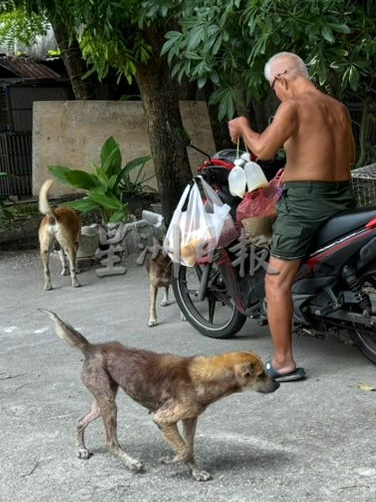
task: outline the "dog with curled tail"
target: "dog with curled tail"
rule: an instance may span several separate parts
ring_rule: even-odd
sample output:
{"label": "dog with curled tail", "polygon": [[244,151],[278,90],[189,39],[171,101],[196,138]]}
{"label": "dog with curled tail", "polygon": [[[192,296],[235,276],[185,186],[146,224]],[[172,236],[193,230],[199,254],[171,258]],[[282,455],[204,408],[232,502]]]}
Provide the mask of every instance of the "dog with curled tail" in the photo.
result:
{"label": "dog with curled tail", "polygon": [[66,275],[70,274],[72,287],[76,287],[80,286],[77,276],[77,264],[76,259],[81,227],[80,219],[77,214],[72,208],[66,207],[51,208],[48,198],[48,192],[53,182],[52,178],[45,181],[40,190],[39,197],[39,210],[44,216],[40,224],[39,229],[40,256],[43,265],[44,281],[44,290],[51,290],[52,288],[49,264],[49,258],[54,242],[57,242],[59,249],[59,256],[62,268],[61,275]]}
{"label": "dog with curled tail", "polygon": [[[146,350],[126,347],[117,341],[97,344],[90,343],[84,336],[62,320],[53,312],[43,309],[39,309],[50,317],[53,322],[56,334],[66,342],[83,353],[84,360],[81,380],[94,397],[90,412],[78,420],[76,432],[79,458],[88,459],[90,455],[85,443],[84,435],[86,427],[97,418],[102,417],[109,451],[121,458],[129,469],[135,472],[143,471],[143,463],[127,454],[120,445],[117,436],[117,417],[116,396],[119,386],[130,397],[148,410],[174,454],[173,458],[164,461],[164,463],[181,462],[187,467],[196,481],[206,481],[211,478],[210,474],[196,465],[194,457],[194,438],[198,417],[213,403],[226,396],[248,389],[263,393],[270,393],[278,389],[279,384],[266,374],[263,363],[257,355],[251,352],[233,352],[207,357],[200,356],[190,357],[182,357],[171,354],[160,354]],[[181,432],[177,426],[181,423]]]}

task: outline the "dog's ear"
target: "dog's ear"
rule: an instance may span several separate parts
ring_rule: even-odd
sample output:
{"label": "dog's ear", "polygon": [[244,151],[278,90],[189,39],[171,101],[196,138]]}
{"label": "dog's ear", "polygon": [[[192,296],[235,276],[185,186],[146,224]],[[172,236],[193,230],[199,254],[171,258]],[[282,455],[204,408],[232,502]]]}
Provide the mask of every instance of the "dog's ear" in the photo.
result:
{"label": "dog's ear", "polygon": [[239,364],[235,366],[235,375],[240,384],[243,385],[251,378],[253,378],[256,374],[256,369],[254,364],[250,362],[245,363]]}

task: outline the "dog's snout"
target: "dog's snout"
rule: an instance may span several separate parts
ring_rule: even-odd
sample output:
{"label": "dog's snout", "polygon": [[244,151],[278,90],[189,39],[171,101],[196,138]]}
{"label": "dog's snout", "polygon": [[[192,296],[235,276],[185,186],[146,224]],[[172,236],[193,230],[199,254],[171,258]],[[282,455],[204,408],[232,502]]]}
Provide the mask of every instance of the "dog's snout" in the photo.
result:
{"label": "dog's snout", "polygon": [[257,392],[264,393],[271,393],[275,391],[280,387],[280,383],[276,381],[269,376],[265,374],[263,378],[259,380],[258,384],[256,388]]}

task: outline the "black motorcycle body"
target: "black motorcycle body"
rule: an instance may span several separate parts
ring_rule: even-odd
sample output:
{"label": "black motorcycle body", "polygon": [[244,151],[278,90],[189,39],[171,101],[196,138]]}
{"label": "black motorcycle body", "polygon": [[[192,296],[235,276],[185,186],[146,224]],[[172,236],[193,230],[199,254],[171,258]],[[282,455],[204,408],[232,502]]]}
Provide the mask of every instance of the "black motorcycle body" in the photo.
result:
{"label": "black motorcycle body", "polygon": [[[330,335],[339,335],[344,331],[350,335],[353,341],[368,359],[376,364],[376,206],[366,206],[342,212],[328,220],[319,231],[297,274],[292,290],[294,309],[294,330],[324,338]],[[248,317],[263,323],[267,322],[264,282],[266,273],[273,273],[268,264],[269,251],[267,247],[259,247],[246,241],[245,234],[242,230],[238,238],[225,247],[216,249],[213,254],[211,263],[196,264],[193,268],[175,264],[173,275],[173,287],[176,300],[187,321],[203,335],[215,338],[228,338],[237,334]],[[230,158],[228,166],[220,166],[214,158],[202,165],[199,171],[209,183],[216,188],[221,199],[230,205],[233,217],[240,199],[230,194],[226,180],[232,164]],[[221,159],[220,153],[215,156]]]}

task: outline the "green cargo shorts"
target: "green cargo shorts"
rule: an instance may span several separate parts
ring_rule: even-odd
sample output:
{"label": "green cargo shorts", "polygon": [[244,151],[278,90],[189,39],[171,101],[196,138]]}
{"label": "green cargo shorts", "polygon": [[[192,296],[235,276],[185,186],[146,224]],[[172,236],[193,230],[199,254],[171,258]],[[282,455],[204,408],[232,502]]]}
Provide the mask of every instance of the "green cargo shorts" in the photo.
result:
{"label": "green cargo shorts", "polygon": [[276,205],[278,215],[273,225],[273,233],[270,252],[273,257],[283,260],[290,260],[301,259],[306,255],[314,235],[321,226],[332,216],[344,210],[356,207],[357,203],[353,190],[351,181],[334,182],[318,181],[292,181],[283,183],[283,192]]}

